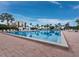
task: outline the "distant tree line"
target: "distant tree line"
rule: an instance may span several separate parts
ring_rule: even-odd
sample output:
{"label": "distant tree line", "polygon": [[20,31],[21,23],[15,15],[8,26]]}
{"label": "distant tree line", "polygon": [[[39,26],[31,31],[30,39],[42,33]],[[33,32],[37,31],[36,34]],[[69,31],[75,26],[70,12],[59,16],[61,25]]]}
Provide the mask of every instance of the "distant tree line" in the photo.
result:
{"label": "distant tree line", "polygon": [[[63,29],[62,28],[62,27],[61,23],[55,24],[55,26],[54,26],[51,24],[42,25],[36,24],[34,27],[32,23],[30,23],[30,27],[31,25],[30,29],[32,30],[36,29],[37,30],[41,29],[40,30],[44,29],[49,30],[57,29],[60,30],[65,30],[65,29],[68,30],[70,29],[79,30],[79,20],[78,18],[75,22],[77,23],[77,26],[70,26],[69,22],[65,24]],[[15,22],[15,19],[12,14],[6,13],[1,13],[0,16],[0,21],[2,22],[6,21],[8,23],[6,25],[2,24],[0,24],[0,30],[5,30],[3,29],[8,30],[9,30],[13,29],[18,30],[17,26],[15,25],[10,25],[10,22],[11,24],[14,20]],[[26,24],[25,22],[25,26],[26,28]],[[40,27],[41,27],[41,28],[40,29]]]}
{"label": "distant tree line", "polygon": [[18,30],[18,28],[14,26],[9,26],[2,24],[0,24],[0,30],[3,30],[1,31],[6,30],[6,31],[9,30],[9,31],[12,30]]}

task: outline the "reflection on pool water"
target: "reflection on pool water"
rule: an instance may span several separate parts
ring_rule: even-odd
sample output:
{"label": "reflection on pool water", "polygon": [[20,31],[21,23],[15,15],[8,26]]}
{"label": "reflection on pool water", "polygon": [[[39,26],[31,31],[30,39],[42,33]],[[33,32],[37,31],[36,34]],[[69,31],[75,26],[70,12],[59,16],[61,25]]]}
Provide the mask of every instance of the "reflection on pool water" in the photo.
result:
{"label": "reflection on pool water", "polygon": [[33,38],[35,38],[39,40],[44,40],[50,42],[62,43],[61,42],[61,31],[56,31],[52,30],[54,31],[46,30],[41,30],[39,31],[22,31],[10,32],[9,33],[22,36]]}

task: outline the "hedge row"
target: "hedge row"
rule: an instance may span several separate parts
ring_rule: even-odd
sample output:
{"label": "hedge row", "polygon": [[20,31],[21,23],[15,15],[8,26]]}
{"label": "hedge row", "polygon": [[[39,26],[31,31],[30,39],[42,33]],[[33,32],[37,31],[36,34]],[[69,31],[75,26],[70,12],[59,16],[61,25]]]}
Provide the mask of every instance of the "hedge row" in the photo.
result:
{"label": "hedge row", "polygon": [[19,29],[15,26],[9,26],[2,24],[0,24],[0,30],[8,30],[13,29],[17,30]]}

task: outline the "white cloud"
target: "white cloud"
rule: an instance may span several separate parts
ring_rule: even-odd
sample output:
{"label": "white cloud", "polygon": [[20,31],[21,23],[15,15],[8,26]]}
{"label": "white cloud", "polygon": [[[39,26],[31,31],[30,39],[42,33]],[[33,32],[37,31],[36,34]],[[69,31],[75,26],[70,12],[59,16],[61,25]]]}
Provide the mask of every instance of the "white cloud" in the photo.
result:
{"label": "white cloud", "polygon": [[[71,19],[73,20],[69,19],[65,20],[67,19],[53,19],[41,18],[36,19],[22,15],[23,14],[18,14],[12,13],[8,12],[13,15],[16,21],[20,21],[27,22],[27,24],[28,24],[32,23],[33,25],[40,24],[38,25],[45,24],[50,24],[54,25],[58,23],[61,23],[63,25],[67,23],[68,22],[70,22],[71,25],[74,25],[75,19]],[[0,21],[0,23],[1,23],[1,22]]]}
{"label": "white cloud", "polygon": [[19,14],[13,14],[15,17],[16,21],[20,21],[27,22],[27,24],[32,23],[33,25],[40,24],[40,25],[43,24],[50,24],[54,25],[58,23],[61,23],[63,25],[67,23],[67,22],[71,22],[70,23],[72,26],[75,21],[75,19],[71,20],[72,19],[53,19],[41,18],[36,19],[29,17]]}
{"label": "white cloud", "polygon": [[66,20],[54,19],[37,19],[38,22],[42,24],[50,24],[54,25],[58,23],[65,24],[68,22],[72,23],[73,22],[76,20]]}
{"label": "white cloud", "polygon": [[73,6],[73,9],[79,9],[79,5],[75,5],[77,6]]}
{"label": "white cloud", "polygon": [[53,25],[59,23],[64,24],[68,22],[74,22],[74,20],[69,20],[71,19],[67,20],[55,19],[49,19],[45,18],[47,19],[43,18],[38,18],[36,19],[29,17],[19,14],[10,13],[13,14],[16,20],[16,21],[20,21],[27,22],[27,24],[31,23],[35,25],[38,24],[52,24]]}
{"label": "white cloud", "polygon": [[60,8],[64,7],[62,5],[62,4],[57,1],[48,1],[53,4],[59,5]]}
{"label": "white cloud", "polygon": [[62,4],[56,1],[49,1],[49,2],[57,5],[61,5]]}

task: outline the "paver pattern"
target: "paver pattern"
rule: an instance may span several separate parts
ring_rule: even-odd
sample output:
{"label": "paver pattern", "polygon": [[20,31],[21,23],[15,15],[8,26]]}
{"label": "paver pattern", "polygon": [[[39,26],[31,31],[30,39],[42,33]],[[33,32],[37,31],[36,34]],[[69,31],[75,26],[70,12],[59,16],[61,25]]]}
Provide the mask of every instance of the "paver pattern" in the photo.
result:
{"label": "paver pattern", "polygon": [[29,40],[16,37],[4,34],[5,33],[0,33],[0,57],[72,57],[70,56],[74,57],[79,56],[79,32],[73,32],[63,31],[63,33],[68,43],[69,47],[70,48],[64,48],[53,45],[42,43],[34,41]]}

